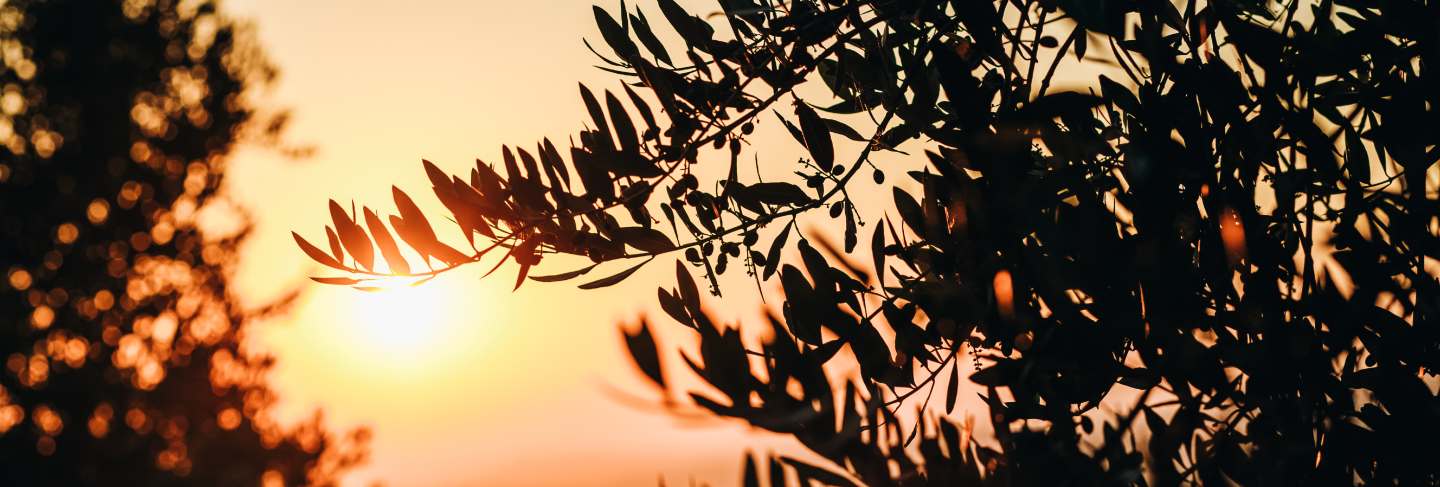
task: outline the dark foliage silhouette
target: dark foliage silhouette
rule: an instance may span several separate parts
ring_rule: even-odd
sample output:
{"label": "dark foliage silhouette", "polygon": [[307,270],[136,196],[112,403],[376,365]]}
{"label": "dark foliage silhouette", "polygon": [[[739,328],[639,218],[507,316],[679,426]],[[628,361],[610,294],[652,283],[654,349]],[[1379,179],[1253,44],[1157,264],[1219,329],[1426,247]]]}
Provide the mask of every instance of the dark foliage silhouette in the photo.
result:
{"label": "dark foliage silhouette", "polygon": [[258,311],[242,310],[230,300],[227,280],[243,231],[230,236],[202,235],[195,228],[197,210],[218,199],[226,154],[241,137],[271,137],[281,128],[256,115],[248,96],[275,76],[262,54],[237,39],[239,26],[217,12],[212,1],[9,1],[0,6],[0,90],[0,230],[0,269],[6,274],[0,287],[0,353],[6,368],[0,375],[0,486],[66,485],[229,486],[331,484],[336,473],[358,460],[364,432],[344,441],[324,432],[318,419],[284,430],[266,413],[274,397],[262,380],[270,359],[240,350],[244,324]]}
{"label": "dark foliage silhouette", "polygon": [[[829,462],[816,465],[785,457],[746,459],[743,483],[866,485],[1330,484],[1434,484],[1440,481],[1440,401],[1437,397],[1436,192],[1440,79],[1427,72],[1440,56],[1440,4],[1420,0],[1212,1],[723,0],[720,15],[701,19],[669,0],[658,0],[661,22],[636,9],[594,10],[604,42],[591,47],[626,84],[617,92],[580,91],[591,120],[564,154],[547,139],[531,150],[502,148],[503,170],[481,162],[462,180],[425,163],[437,195],[472,249],[443,243],[408,195],[394,189],[399,214],[386,221],[368,209],[353,214],[333,203],[328,252],[295,236],[312,259],[348,274],[321,282],[363,286],[366,279],[399,275],[421,280],[494,254],[519,266],[518,286],[547,254],[585,255],[595,265],[532,280],[582,279],[582,289],[614,285],[661,255],[680,254],[675,287],[658,289],[659,305],[670,318],[693,331],[699,345],[682,362],[709,387],[679,392],[711,413],[791,435]],[[754,344],[703,312],[701,287],[719,296],[721,275],[739,266],[758,281],[778,279],[786,299],[769,320],[774,335]],[[761,181],[746,169],[754,123],[776,119],[807,151],[789,180]],[[972,425],[949,419],[965,376],[984,391],[994,438],[978,438]],[[648,323],[625,338],[640,371],[665,388],[669,373]],[[893,211],[867,210],[851,196],[878,189],[893,197]],[[834,239],[800,233],[799,217],[836,220]],[[901,150],[915,153],[912,167],[878,167],[873,154]],[[407,262],[391,229],[427,266]],[[857,376],[837,381],[835,371],[856,366]],[[902,420],[899,412],[918,408],[932,413]]]}

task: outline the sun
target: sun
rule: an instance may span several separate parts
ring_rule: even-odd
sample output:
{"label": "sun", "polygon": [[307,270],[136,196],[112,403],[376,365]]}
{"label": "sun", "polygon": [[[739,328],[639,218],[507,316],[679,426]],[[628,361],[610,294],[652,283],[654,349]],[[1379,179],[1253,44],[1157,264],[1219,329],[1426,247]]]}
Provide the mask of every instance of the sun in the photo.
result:
{"label": "sun", "polygon": [[354,335],[370,352],[398,363],[416,364],[434,356],[439,349],[446,348],[446,342],[454,321],[448,309],[456,304],[451,287],[437,281],[418,286],[400,285],[371,292],[355,291],[350,300],[351,319]]}

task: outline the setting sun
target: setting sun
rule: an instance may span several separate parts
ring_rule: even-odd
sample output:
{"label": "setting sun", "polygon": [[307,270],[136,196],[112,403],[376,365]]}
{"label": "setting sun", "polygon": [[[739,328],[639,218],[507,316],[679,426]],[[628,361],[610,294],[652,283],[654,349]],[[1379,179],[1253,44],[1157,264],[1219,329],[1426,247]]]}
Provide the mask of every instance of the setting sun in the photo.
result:
{"label": "setting sun", "polygon": [[375,352],[408,362],[419,360],[437,347],[444,338],[443,312],[445,304],[451,297],[445,286],[419,286],[399,285],[372,292],[355,291],[352,296],[350,309],[351,320],[358,338],[362,340],[364,345]]}

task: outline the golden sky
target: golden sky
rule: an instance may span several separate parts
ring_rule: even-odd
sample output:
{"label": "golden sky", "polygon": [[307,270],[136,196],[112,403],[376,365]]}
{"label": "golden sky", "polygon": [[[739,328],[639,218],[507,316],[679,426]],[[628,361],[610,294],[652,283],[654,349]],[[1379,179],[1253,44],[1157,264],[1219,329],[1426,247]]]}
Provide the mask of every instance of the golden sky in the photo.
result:
{"label": "golden sky", "polygon": [[[405,187],[425,207],[438,208],[419,164],[424,157],[453,172],[467,171],[476,158],[498,159],[500,143],[530,145],[547,135],[561,145],[585,120],[575,84],[580,80],[597,89],[619,87],[614,77],[599,71],[580,39],[598,39],[589,2],[548,0],[528,2],[419,0],[403,3],[362,0],[230,0],[230,13],[254,20],[260,39],[283,74],[268,99],[295,112],[289,138],[318,149],[313,157],[295,162],[266,149],[243,149],[231,163],[231,195],[255,217],[256,229],[242,256],[239,283],[244,298],[260,302],[299,287],[303,292],[292,314],[254,329],[252,342],[280,357],[271,379],[282,397],[281,412],[294,419],[321,407],[332,426],[366,425],[375,429],[371,462],[348,477],[345,485],[436,486],[487,485],[653,485],[662,474],[669,485],[688,485],[692,479],[717,485],[735,485],[744,450],[784,448],[790,440],[752,433],[737,423],[714,421],[696,424],[615,399],[619,390],[653,403],[659,395],[632,369],[616,325],[635,322],[653,299],[656,282],[669,283],[673,265],[657,261],[621,287],[585,293],[568,284],[531,283],[512,294],[513,267],[481,281],[479,265],[404,292],[373,294],[312,284],[303,277],[323,272],[296,249],[288,232],[295,230],[314,240],[328,220],[328,198],[393,211],[389,185]],[[753,285],[725,305],[751,311],[757,302]],[[681,2],[704,12],[713,2]],[[651,1],[645,4],[652,19],[662,18]]]}

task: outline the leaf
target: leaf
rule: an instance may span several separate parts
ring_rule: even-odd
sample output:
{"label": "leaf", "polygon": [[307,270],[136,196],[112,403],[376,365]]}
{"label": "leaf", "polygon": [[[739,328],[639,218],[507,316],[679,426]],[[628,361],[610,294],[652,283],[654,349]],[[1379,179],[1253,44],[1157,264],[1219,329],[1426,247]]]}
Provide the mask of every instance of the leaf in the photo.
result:
{"label": "leaf", "polygon": [[[596,129],[600,134],[606,149],[613,150],[613,143],[606,118],[599,102],[588,88],[582,82],[579,86],[583,102],[592,120],[596,125]],[[577,160],[577,168],[581,166]]]}
{"label": "leaf", "polygon": [[1099,78],[1103,97],[1122,111],[1133,114],[1138,113],[1140,106],[1139,101],[1129,89],[1105,76],[1102,74]]}
{"label": "leaf", "polygon": [[399,249],[395,241],[378,216],[378,215],[366,207],[363,211],[368,228],[387,263],[391,274],[410,275],[410,269],[408,263]]}
{"label": "leaf", "polygon": [[338,237],[331,227],[327,226],[326,229],[327,240],[332,254],[336,257],[337,261],[343,262],[344,258],[344,252]]}
{"label": "leaf", "polygon": [[882,287],[884,286],[885,269],[884,265],[885,259],[883,252],[885,241],[883,226],[876,222],[874,233],[871,240],[871,248],[872,258],[877,284]]}
{"label": "leaf", "polygon": [[903,220],[918,236],[925,237],[926,233],[924,214],[920,206],[911,195],[897,187],[893,187],[893,196],[896,208]]}
{"label": "leaf", "polygon": [[529,279],[541,282],[558,282],[568,280],[586,274],[599,265],[597,263],[586,267],[562,273],[550,275],[529,276]]}
{"label": "leaf", "polygon": [[596,23],[607,43],[618,56],[627,61],[640,55],[638,49],[630,39],[626,30],[600,6],[592,6]]}
{"label": "leaf", "polygon": [[780,257],[791,229],[791,226],[787,224],[778,237],[772,243],[766,255],[766,263],[763,274],[763,278],[767,280],[773,275],[778,267]]}
{"label": "leaf", "polygon": [[842,122],[836,120],[821,118],[831,132],[842,136],[854,141],[861,142],[868,142],[869,139],[860,134],[857,130]]}
{"label": "leaf", "polygon": [[366,281],[363,279],[359,279],[344,277],[319,277],[311,276],[310,279],[321,284],[336,285],[353,285]]}
{"label": "leaf", "polygon": [[646,123],[648,128],[658,134],[659,130],[652,112],[649,106],[642,97],[633,90],[628,85],[622,85],[641,117]]}
{"label": "leaf", "polygon": [[844,487],[856,487],[855,483],[840,474],[834,473],[821,467],[815,466],[793,458],[787,457],[781,457],[781,460],[796,470],[801,477],[817,480],[826,485]]}
{"label": "leaf", "polygon": [[433,229],[424,215],[411,198],[396,186],[392,186],[392,195],[405,228],[397,227],[396,229],[407,242],[421,250],[417,244],[427,244],[436,239]]}
{"label": "leaf", "polygon": [[828,125],[816,113],[808,104],[801,102],[796,105],[796,115],[799,119],[800,127],[805,139],[805,143],[814,161],[825,171],[829,171],[834,166],[834,151]]}
{"label": "leaf", "polygon": [[297,244],[306,255],[311,259],[323,265],[340,270],[351,270],[344,266],[333,257],[307,241],[293,231],[292,234]]}
{"label": "leaf", "polygon": [[636,35],[642,43],[658,61],[674,66],[661,41],[657,38],[650,26],[646,17],[637,7],[635,15],[630,16],[632,24],[635,28]]}
{"label": "leaf", "polygon": [[606,101],[610,116],[614,126],[614,130],[620,144],[621,150],[628,153],[634,153],[638,152],[639,143],[636,129],[625,108],[613,93],[606,91]]}
{"label": "leaf", "polygon": [[403,240],[422,255],[435,257],[444,262],[452,265],[467,261],[468,257],[453,248],[438,241],[430,224],[413,200],[397,187],[392,186],[392,194],[399,212],[399,217],[391,216],[392,225]]}
{"label": "leaf", "polygon": [[745,455],[745,461],[743,473],[743,478],[742,487],[760,487],[759,475],[754,457],[748,451]]}
{"label": "leaf", "polygon": [[625,333],[625,342],[631,357],[646,376],[663,389],[665,385],[662,369],[655,341],[647,323],[642,321],[638,330],[633,334]]}
{"label": "leaf", "polygon": [[653,259],[653,257],[638,264],[619,273],[577,286],[581,289],[594,289],[606,287],[619,283],[637,271]]}
{"label": "leaf", "polygon": [[361,267],[368,270],[373,269],[374,259],[374,249],[371,241],[364,231],[355,221],[333,198],[329,203],[329,209],[339,237],[344,247]]}
{"label": "leaf", "polygon": [[533,264],[526,262],[522,262],[518,271],[515,283],[512,290],[518,290],[525,281],[529,271]]}
{"label": "leaf", "polygon": [[662,288],[657,288],[657,294],[659,303],[664,311],[678,322],[694,328],[693,320],[690,316],[684,305],[678,297]]}
{"label": "leaf", "polygon": [[801,205],[814,201],[804,191],[794,184],[781,182],[762,182],[746,187],[744,191],[748,196],[766,204],[783,205]]}
{"label": "leaf", "polygon": [[701,312],[700,305],[700,297],[696,283],[685,268],[683,262],[676,261],[676,280],[680,292],[680,296],[685,304],[687,309],[691,312],[692,316]]}
{"label": "leaf", "polygon": [[676,247],[664,233],[654,229],[636,226],[619,228],[614,231],[614,239],[646,253],[657,254],[672,250]]}
{"label": "leaf", "polygon": [[947,414],[952,413],[956,403],[959,387],[958,376],[959,362],[952,358],[952,362],[951,373],[948,382],[948,389],[946,395],[945,410]]}
{"label": "leaf", "polygon": [[844,212],[844,249],[847,254],[853,252],[858,242],[857,232],[858,234],[857,224],[855,218],[855,211],[847,207]]}
{"label": "leaf", "polygon": [[658,4],[663,14],[671,25],[677,31],[690,47],[702,50],[706,50],[713,37],[713,28],[708,23],[689,14],[686,10],[673,0],[659,0]]}

